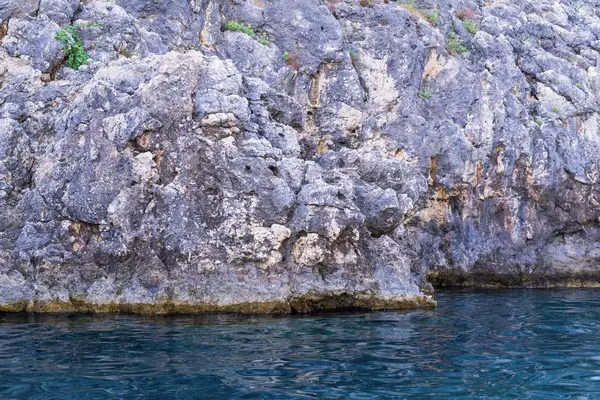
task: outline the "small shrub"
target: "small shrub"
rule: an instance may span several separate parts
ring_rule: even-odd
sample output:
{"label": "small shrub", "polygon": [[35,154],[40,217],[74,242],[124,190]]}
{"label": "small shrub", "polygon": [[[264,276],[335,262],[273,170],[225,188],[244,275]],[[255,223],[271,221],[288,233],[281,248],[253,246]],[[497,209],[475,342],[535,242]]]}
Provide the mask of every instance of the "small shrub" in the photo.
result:
{"label": "small shrub", "polygon": [[439,20],[439,11],[436,7],[432,12],[428,14],[428,18],[427,18],[431,25],[435,26],[438,24]]}
{"label": "small shrub", "polygon": [[463,10],[458,10],[456,13],[456,17],[461,20],[473,19],[474,15],[475,14],[473,10],[469,9],[461,9]]}
{"label": "small shrub", "polygon": [[415,4],[414,0],[410,0],[407,2],[398,4],[398,6],[404,9],[409,12],[413,16],[429,22],[432,25],[437,25],[439,18],[439,11],[436,7],[430,14],[426,9],[418,8]]}
{"label": "small shrub", "polygon": [[330,12],[335,15],[337,10],[337,4],[341,1],[339,0],[328,0],[327,2],[327,6]]}
{"label": "small shrub", "polygon": [[0,24],[0,40],[4,38],[7,35],[8,31],[8,24]]}
{"label": "small shrub", "polygon": [[451,54],[458,54],[463,53],[469,51],[468,47],[464,45],[463,39],[458,36],[454,31],[450,31],[447,36],[447,40],[446,47],[447,52]]}
{"label": "small shrub", "polygon": [[266,32],[264,32],[259,36],[253,29],[250,24],[246,25],[234,20],[230,20],[225,24],[224,29],[235,32],[242,32],[263,45],[270,46],[273,40],[267,36]]}
{"label": "small shrub", "polygon": [[82,27],[95,26],[103,26],[103,23],[92,23],[83,25],[77,24],[64,27],[58,30],[55,37],[62,45],[66,56],[65,65],[77,71],[82,65],[89,63],[89,56],[80,37],[80,32]]}
{"label": "small shrub", "polygon": [[541,127],[542,125],[543,127],[543,121],[539,120],[541,119],[536,119],[535,122],[537,125]]}
{"label": "small shrub", "polygon": [[416,6],[414,2],[414,0],[410,0],[407,2],[398,4],[398,6],[404,9],[410,13],[412,15],[419,18],[425,19],[425,17],[424,16]]}
{"label": "small shrub", "polygon": [[419,98],[424,99],[422,100],[429,99],[433,96],[433,93],[430,91],[426,89],[420,89],[417,94]]}
{"label": "small shrub", "polygon": [[282,58],[286,65],[297,71],[299,70],[301,65],[296,56],[294,53],[290,53],[286,51],[286,52],[283,53]]}
{"label": "small shrub", "polygon": [[560,112],[560,108],[556,106],[552,108],[552,112],[554,113],[558,113]]}
{"label": "small shrub", "polygon": [[473,19],[467,19],[463,21],[463,25],[466,30],[472,35],[474,35],[478,32],[479,28],[478,26]]}
{"label": "small shrub", "polygon": [[358,56],[356,52],[352,47],[348,47],[348,52],[350,57],[353,64],[357,61],[358,57]]}

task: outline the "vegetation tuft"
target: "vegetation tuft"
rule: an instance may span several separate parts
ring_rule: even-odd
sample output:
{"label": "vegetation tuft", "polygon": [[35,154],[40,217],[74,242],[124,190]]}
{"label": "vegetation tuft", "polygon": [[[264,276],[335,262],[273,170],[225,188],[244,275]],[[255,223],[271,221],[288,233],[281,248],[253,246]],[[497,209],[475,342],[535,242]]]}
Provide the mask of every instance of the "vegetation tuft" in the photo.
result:
{"label": "vegetation tuft", "polygon": [[297,71],[300,69],[301,65],[299,60],[295,53],[291,53],[287,51],[283,53],[282,58],[285,64],[294,70]]}
{"label": "vegetation tuft", "polygon": [[66,56],[65,65],[77,71],[82,65],[89,63],[89,56],[85,48],[82,40],[80,36],[81,27],[98,26],[103,26],[103,23],[93,23],[91,24],[77,24],[64,27],[58,30],[55,37],[62,45]]}
{"label": "vegetation tuft", "polygon": [[479,31],[479,27],[478,26],[473,19],[467,19],[463,21],[463,25],[466,30],[472,35],[474,35]]}
{"label": "vegetation tuft", "polygon": [[398,6],[404,9],[414,16],[421,19],[428,21],[431,25],[436,26],[439,21],[439,10],[437,7],[432,10],[434,11],[429,12],[425,9],[421,8],[418,8],[415,4],[414,0],[410,0],[406,2],[398,4]]}
{"label": "vegetation tuft", "polygon": [[464,21],[468,19],[473,19],[475,12],[471,9],[467,9],[469,8],[465,9],[459,10],[456,12],[456,17],[461,20]]}
{"label": "vegetation tuft", "polygon": [[351,47],[348,47],[348,52],[352,62],[352,64],[355,64],[358,58],[357,52]]}
{"label": "vegetation tuft", "polygon": [[430,99],[433,95],[434,94],[430,91],[426,89],[420,89],[417,94],[419,98],[424,99],[422,100]]}
{"label": "vegetation tuft", "polygon": [[241,32],[247,35],[258,42],[264,45],[269,46],[272,44],[273,40],[267,36],[266,31],[259,35],[253,29],[250,24],[245,25],[239,22],[234,20],[229,20],[225,25],[223,29],[236,32]]}
{"label": "vegetation tuft", "polygon": [[468,47],[464,45],[463,39],[458,36],[455,31],[450,31],[447,36],[447,40],[446,47],[447,52],[453,55],[463,53],[469,51]]}
{"label": "vegetation tuft", "polygon": [[427,18],[431,25],[436,26],[438,26],[437,25],[439,21],[439,12],[438,8],[435,8],[432,12],[427,15]]}

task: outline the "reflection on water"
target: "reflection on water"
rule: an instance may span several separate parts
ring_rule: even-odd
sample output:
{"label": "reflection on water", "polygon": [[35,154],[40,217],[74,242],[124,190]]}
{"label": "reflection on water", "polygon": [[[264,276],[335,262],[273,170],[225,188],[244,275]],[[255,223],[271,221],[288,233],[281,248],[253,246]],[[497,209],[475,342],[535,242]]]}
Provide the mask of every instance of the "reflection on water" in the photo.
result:
{"label": "reflection on water", "polygon": [[327,314],[305,317],[256,317],[221,315],[186,317],[91,316],[65,317],[0,315],[0,398],[35,399],[206,398],[281,399],[339,398],[348,399],[471,399],[486,398],[557,399],[561,398],[600,399],[600,290],[564,290],[450,291],[437,293],[438,309],[433,311]]}

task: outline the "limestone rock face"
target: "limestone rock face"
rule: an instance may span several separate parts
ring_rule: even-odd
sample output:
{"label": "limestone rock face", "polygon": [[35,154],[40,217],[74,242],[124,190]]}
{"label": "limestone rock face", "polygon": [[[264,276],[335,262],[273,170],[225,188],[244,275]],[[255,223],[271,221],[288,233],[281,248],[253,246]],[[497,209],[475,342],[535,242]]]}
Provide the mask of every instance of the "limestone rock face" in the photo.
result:
{"label": "limestone rock face", "polygon": [[[495,2],[417,0],[415,6],[387,0],[182,0],[44,1],[0,0],[0,310],[183,312],[209,311],[288,312],[350,307],[377,309],[434,305],[426,276],[435,284],[532,286],[600,284],[600,138],[598,108],[600,97],[600,22],[594,1],[569,2],[514,0]],[[65,52],[55,37],[56,29],[76,23],[91,61],[77,70],[64,66]],[[228,20],[251,26],[255,36],[225,29]]]}

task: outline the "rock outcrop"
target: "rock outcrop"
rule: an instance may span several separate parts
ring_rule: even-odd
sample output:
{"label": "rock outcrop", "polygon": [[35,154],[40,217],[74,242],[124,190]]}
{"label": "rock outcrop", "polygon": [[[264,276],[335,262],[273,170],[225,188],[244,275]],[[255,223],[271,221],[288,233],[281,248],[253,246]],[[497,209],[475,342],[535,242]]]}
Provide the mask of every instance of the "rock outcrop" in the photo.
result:
{"label": "rock outcrop", "polygon": [[[598,106],[600,98],[600,19],[595,1],[563,2],[540,0],[469,1],[307,0],[60,0],[46,1],[0,0],[0,310],[71,311],[195,312],[203,311],[296,312],[348,307],[374,309],[434,306],[429,281],[438,285],[513,286],[600,285],[600,140]],[[90,61],[76,70],[65,66],[66,51],[55,36],[59,28],[77,24]]]}

